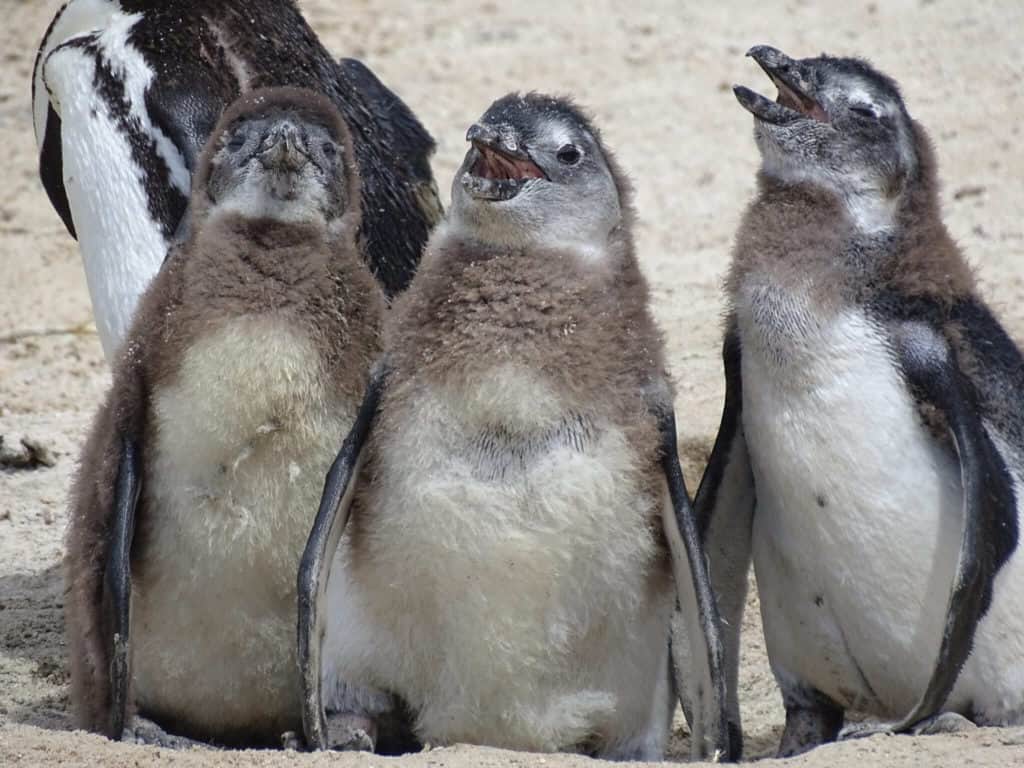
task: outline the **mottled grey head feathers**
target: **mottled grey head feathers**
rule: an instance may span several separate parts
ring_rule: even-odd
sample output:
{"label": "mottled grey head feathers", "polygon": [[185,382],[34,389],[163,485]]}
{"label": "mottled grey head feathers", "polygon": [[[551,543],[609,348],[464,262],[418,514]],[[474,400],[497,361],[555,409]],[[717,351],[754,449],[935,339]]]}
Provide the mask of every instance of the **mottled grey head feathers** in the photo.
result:
{"label": "mottled grey head feathers", "polygon": [[920,176],[916,128],[906,109],[896,83],[861,59],[826,56],[796,60],[769,46],[755,46],[748,53],[769,76],[779,91],[774,102],[741,85],[734,88],[738,101],[755,116],[755,136],[763,158],[763,172],[770,177],[787,182],[804,182],[830,189],[845,199],[858,225],[868,230],[891,227],[899,195]]}
{"label": "mottled grey head feathers", "polygon": [[512,93],[496,101],[466,133],[471,146],[453,184],[449,226],[480,241],[515,247],[537,243],[574,248],[588,257],[598,258],[606,250],[611,233],[630,221],[631,190],[589,118],[569,100],[533,93],[523,95]]}
{"label": "mottled grey head feathers", "polygon": [[192,210],[190,214],[194,222],[212,211],[235,213],[246,218],[339,225],[343,218],[347,226],[358,222],[359,180],[349,131],[333,104],[324,96],[298,88],[282,87],[256,90],[241,96],[224,114],[211,135],[200,160],[193,185]]}

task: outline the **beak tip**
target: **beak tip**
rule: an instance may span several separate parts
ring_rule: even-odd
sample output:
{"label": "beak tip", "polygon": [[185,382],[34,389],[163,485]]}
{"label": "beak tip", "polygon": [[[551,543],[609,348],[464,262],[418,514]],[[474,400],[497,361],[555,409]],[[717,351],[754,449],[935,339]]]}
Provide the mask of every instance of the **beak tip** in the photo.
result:
{"label": "beak tip", "polygon": [[487,127],[479,123],[473,123],[466,132],[466,141],[473,141],[485,138],[492,133]]}
{"label": "beak tip", "polygon": [[751,47],[747,52],[746,56],[752,58],[757,62],[763,66],[780,66],[789,61],[788,57],[779,50],[769,45],[760,44]]}

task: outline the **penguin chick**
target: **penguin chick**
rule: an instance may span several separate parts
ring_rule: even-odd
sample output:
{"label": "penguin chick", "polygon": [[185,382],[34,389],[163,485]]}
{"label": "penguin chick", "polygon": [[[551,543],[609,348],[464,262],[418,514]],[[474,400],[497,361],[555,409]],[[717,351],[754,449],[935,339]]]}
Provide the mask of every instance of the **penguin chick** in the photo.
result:
{"label": "penguin chick", "polygon": [[[300,632],[309,635],[306,681],[327,691],[307,693],[306,734],[315,745],[324,727],[319,698],[338,708],[330,694],[338,678],[394,692],[409,704],[419,739],[435,744],[466,742],[535,751],[579,751],[616,759],[657,759],[662,755],[674,706],[669,673],[669,626],[678,591],[687,626],[685,677],[697,751],[729,753],[715,609],[676,452],[671,386],[665,371],[662,338],[650,314],[648,288],[634,255],[631,188],[589,119],[564,98],[513,94],[496,101],[466,134],[471,146],[453,184],[451,211],[430,241],[421,269],[389,319],[386,361],[371,384],[360,419],[340,452],[300,571]],[[361,456],[367,461],[351,515],[344,501]]]}
{"label": "penguin chick", "polygon": [[895,83],[861,60],[828,57],[795,60],[765,45],[748,52],[779,88],[775,103],[740,85],[734,90],[741,105],[754,115],[755,138],[762,157],[757,193],[740,226],[727,286],[729,311],[724,344],[726,398],[720,431],[695,503],[711,559],[712,576],[728,633],[731,709],[735,714],[739,627],[752,549],[769,658],[787,710],[779,755],[791,755],[838,736],[847,709],[897,721],[891,731],[928,730],[942,713],[957,713],[984,724],[1018,723],[1024,710],[1024,618],[1024,571],[1017,555],[1020,481],[1024,467],[1024,364],[1019,351],[978,294],[970,269],[941,221],[934,153],[923,128],[910,117]]}
{"label": "penguin chick", "polygon": [[349,430],[366,386],[371,361],[378,357],[383,298],[357,247],[359,180],[348,130],[328,98],[296,88],[256,90],[236,102],[221,118],[199,160],[190,202],[191,232],[145,293],[114,375],[113,386],[88,439],[74,486],[65,564],[72,701],[78,725],[117,738],[142,738],[147,719],[173,734],[220,744],[277,745],[283,732],[301,728],[301,685],[295,658],[296,572],[338,436]]}

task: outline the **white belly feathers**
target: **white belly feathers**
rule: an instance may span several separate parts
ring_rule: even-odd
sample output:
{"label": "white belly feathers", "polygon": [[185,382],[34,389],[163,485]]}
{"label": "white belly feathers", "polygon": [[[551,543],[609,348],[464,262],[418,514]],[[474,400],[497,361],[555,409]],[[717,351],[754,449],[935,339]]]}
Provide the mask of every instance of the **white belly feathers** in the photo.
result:
{"label": "white belly feathers", "polygon": [[142,490],[146,554],[142,578],[136,578],[132,620],[135,690],[141,707],[224,727],[275,711],[291,718],[299,711],[299,683],[295,658],[296,573],[301,553],[319,502],[327,470],[354,415],[354,408],[340,408],[320,386],[319,358],[308,339],[278,320],[246,317],[221,326],[191,347],[174,382],[155,393],[151,416],[154,441]]}
{"label": "white belly feathers", "polygon": [[[455,392],[424,386],[413,402],[403,403],[400,434],[377,433],[377,477],[367,503],[366,549],[353,558],[344,542],[328,590],[330,624],[325,641],[325,689],[338,677],[401,692],[418,714],[418,731],[435,744],[469,739],[514,748],[537,750],[570,749],[594,734],[611,743],[642,730],[650,745],[631,744],[643,754],[658,754],[663,746],[667,700],[667,635],[672,592],[667,577],[653,595],[649,586],[658,546],[650,523],[653,506],[662,500],[630,479],[638,459],[617,428],[557,410],[557,399],[525,371],[492,371],[493,381]],[[533,420],[520,394],[532,391]]]}
{"label": "white belly feathers", "polygon": [[[776,324],[740,314],[745,431],[748,441],[758,500],[754,525],[754,559],[768,648],[776,674],[808,682],[846,708],[872,710],[896,718],[908,713],[926,686],[936,658],[957,557],[963,518],[959,465],[953,447],[941,443],[925,428],[879,327],[860,311],[848,308],[825,320],[814,318],[795,302],[771,316]],[[984,619],[971,657],[950,700],[950,709],[984,704],[988,682],[977,679],[978,658],[997,652],[986,638]]]}
{"label": "white belly feathers", "polygon": [[[43,141],[47,106],[51,104],[61,120],[63,180],[83,259],[97,329],[107,360],[112,360],[128,330],[139,298],[158,271],[170,245],[151,209],[146,187],[149,170],[139,165],[122,122],[127,120],[153,143],[154,161],[162,163],[175,190],[187,196],[191,178],[181,153],[149,116],[145,101],[146,91],[156,74],[128,39],[141,14],[124,14],[114,2],[95,0],[71,4],[50,33],[36,79],[35,124],[37,141]],[[97,89],[97,62],[110,69],[110,75],[123,89],[125,115],[113,115],[108,96]],[[60,45],[70,40],[91,43],[88,49],[75,45]]]}

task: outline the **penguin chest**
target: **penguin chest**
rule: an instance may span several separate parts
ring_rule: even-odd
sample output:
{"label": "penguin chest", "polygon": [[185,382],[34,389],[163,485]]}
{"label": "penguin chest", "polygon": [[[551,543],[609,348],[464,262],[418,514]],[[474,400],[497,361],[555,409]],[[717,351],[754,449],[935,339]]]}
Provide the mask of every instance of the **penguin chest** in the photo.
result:
{"label": "penguin chest", "polygon": [[176,377],[153,395],[151,414],[153,445],[147,452],[143,493],[141,550],[136,548],[133,602],[133,668],[136,694],[143,711],[217,732],[248,728],[292,726],[300,702],[294,652],[295,584],[298,562],[321,496],[325,474],[351,421],[355,404],[338,404],[326,389],[316,349],[308,338],[278,320],[249,317],[226,324],[197,341],[186,354]]}
{"label": "penguin chest", "polygon": [[40,109],[44,103],[42,94],[49,94],[60,117],[60,154],[52,161],[61,163],[63,183],[83,260],[98,333],[108,360],[112,360],[128,330],[139,298],[159,270],[168,249],[168,237],[185,207],[190,188],[190,174],[182,153],[151,117],[147,106],[148,89],[156,74],[132,40],[132,30],[143,14],[120,13],[116,3],[84,3],[59,17],[58,27],[48,33],[48,45],[67,41],[44,56],[38,85],[46,85],[37,95]]}
{"label": "penguin chest", "polygon": [[[400,406],[400,429],[375,436],[373,489],[362,499],[358,529],[343,556],[345,586],[331,583],[332,616],[327,645],[341,673],[400,693],[417,713],[420,736],[436,743],[463,741],[534,750],[570,749],[588,737],[607,738],[615,728],[636,730],[649,722],[659,692],[664,697],[665,654],[671,603],[668,564],[651,521],[662,494],[642,468],[644,458],[617,428],[596,415],[559,408],[542,383],[508,370],[489,385],[456,395],[425,386]],[[503,405],[505,399],[531,390],[533,398]]]}
{"label": "penguin chest", "polygon": [[759,324],[741,315],[744,431],[748,442],[757,496],[754,530],[754,558],[769,653],[780,680],[790,677],[819,689],[841,705],[895,717],[907,712],[926,685],[937,652],[958,550],[962,519],[959,466],[951,450],[937,441],[922,424],[916,406],[888,350],[884,331],[856,310],[844,310],[829,317],[785,317],[779,324]]}

